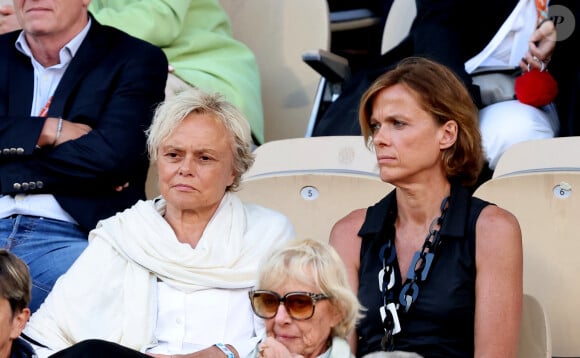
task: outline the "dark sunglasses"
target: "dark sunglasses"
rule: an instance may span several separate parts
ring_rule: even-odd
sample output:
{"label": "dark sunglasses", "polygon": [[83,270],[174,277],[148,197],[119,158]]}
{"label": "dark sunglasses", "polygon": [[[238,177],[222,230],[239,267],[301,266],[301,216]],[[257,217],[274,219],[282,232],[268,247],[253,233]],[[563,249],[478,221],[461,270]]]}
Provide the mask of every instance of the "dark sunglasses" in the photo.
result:
{"label": "dark sunglasses", "polygon": [[270,319],[276,316],[280,303],[284,303],[285,308],[290,317],[296,320],[306,320],[311,318],[314,314],[316,302],[330,298],[324,294],[316,294],[308,292],[292,292],[286,293],[282,298],[278,293],[267,290],[256,290],[249,293],[252,309],[257,316],[266,319]]}

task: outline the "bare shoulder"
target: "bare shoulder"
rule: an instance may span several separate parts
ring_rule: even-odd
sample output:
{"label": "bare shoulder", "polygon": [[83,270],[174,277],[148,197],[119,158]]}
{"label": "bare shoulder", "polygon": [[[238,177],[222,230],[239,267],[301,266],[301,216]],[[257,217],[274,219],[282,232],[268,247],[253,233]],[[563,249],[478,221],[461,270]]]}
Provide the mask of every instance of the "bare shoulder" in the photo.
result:
{"label": "bare shoulder", "polygon": [[337,244],[345,240],[350,240],[358,237],[358,233],[364,221],[366,214],[366,208],[362,208],[360,209],[356,209],[351,212],[337,221],[333,226],[330,235],[330,243],[333,245]]}
{"label": "bare shoulder", "polygon": [[359,256],[361,247],[361,240],[358,233],[364,221],[366,214],[366,208],[364,209],[356,209],[337,221],[331,230],[329,242],[339,254],[347,266],[347,270],[352,269],[356,271],[358,267]]}
{"label": "bare shoulder", "polygon": [[329,243],[337,252],[345,265],[351,289],[356,293],[358,289],[358,272],[360,264],[361,238],[357,235],[365,219],[367,208],[354,210],[337,221],[332,228],[330,235]]}
{"label": "bare shoulder", "polygon": [[483,233],[491,232],[492,233],[503,230],[520,232],[520,228],[518,220],[512,213],[507,210],[495,205],[489,205],[483,209],[477,221],[477,232],[481,231]]}
{"label": "bare shoulder", "polygon": [[482,210],[477,222],[476,226],[477,248],[477,252],[488,252],[492,254],[498,250],[511,248],[517,252],[521,250],[521,231],[519,223],[516,217],[509,211],[495,205],[489,205]]}

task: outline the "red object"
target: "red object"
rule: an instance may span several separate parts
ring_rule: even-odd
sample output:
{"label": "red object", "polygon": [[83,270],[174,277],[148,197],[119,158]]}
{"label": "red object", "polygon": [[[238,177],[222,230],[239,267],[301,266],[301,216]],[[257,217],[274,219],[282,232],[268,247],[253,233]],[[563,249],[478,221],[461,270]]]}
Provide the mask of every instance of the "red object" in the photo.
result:
{"label": "red object", "polygon": [[541,107],[554,101],[558,93],[558,86],[556,81],[548,71],[541,71],[534,69],[524,73],[515,80],[515,94],[517,99],[522,103],[537,107]]}

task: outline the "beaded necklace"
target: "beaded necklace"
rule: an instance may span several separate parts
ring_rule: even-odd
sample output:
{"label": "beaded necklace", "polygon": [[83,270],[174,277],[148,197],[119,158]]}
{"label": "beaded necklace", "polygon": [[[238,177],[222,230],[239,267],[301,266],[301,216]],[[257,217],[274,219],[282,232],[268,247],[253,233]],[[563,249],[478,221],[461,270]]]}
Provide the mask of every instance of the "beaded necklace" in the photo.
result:
{"label": "beaded necklace", "polygon": [[407,273],[405,281],[397,298],[393,288],[395,285],[395,271],[394,266],[396,258],[396,251],[394,247],[394,234],[387,237],[386,243],[381,247],[379,255],[384,267],[379,271],[378,278],[379,286],[383,299],[383,304],[379,310],[385,334],[381,341],[381,345],[384,350],[392,351],[394,347],[394,340],[393,336],[401,331],[401,327],[397,311],[402,307],[407,313],[411,306],[417,299],[419,292],[419,283],[426,281],[440,243],[440,229],[446,214],[448,206],[449,197],[445,197],[440,206],[441,215],[431,222],[427,235],[421,250],[415,252]]}

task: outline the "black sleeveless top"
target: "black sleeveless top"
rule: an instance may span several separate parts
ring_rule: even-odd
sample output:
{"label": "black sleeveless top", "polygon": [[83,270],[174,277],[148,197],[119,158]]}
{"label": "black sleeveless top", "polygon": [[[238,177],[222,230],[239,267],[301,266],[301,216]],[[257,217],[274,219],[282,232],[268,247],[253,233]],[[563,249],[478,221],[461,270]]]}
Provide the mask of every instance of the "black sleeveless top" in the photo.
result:
{"label": "black sleeveless top", "polygon": [[[402,308],[398,312],[402,331],[394,336],[394,349],[419,353],[426,358],[437,357],[473,357],[474,351],[475,277],[475,225],[480,212],[489,203],[471,196],[468,190],[458,185],[452,185],[446,217],[440,230],[441,244],[431,268],[427,281],[419,283],[419,293],[417,299],[406,314]],[[381,340],[384,335],[384,329],[380,319],[379,308],[384,300],[379,288],[378,273],[383,268],[379,252],[388,235],[394,238],[394,223],[397,213],[395,189],[382,200],[368,209],[365,220],[359,232],[362,242],[360,260],[358,297],[361,303],[367,310],[365,316],[357,325],[358,340],[357,358],[368,353],[381,350]],[[402,284],[401,272],[395,260],[395,297],[399,296]]]}

